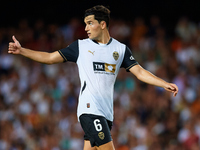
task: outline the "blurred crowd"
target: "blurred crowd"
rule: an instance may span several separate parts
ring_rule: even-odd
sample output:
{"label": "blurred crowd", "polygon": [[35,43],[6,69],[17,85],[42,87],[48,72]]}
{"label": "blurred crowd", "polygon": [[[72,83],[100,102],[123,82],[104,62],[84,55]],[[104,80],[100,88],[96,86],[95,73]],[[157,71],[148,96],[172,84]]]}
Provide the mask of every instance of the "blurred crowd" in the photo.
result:
{"label": "blurred crowd", "polygon": [[[134,57],[139,63],[143,67],[164,80],[175,83],[179,88],[179,94],[175,97],[170,93],[161,88],[143,83],[137,79],[130,73],[126,72],[125,69],[121,69],[117,78],[115,86],[114,101],[114,120],[112,130],[112,136],[116,150],[200,150],[200,27],[198,23],[193,22],[187,18],[183,17],[179,19],[173,29],[173,35],[169,35],[166,28],[162,23],[159,17],[153,16],[148,20],[144,20],[141,16],[131,21],[116,19],[111,20],[109,29],[112,37],[127,45],[132,50]],[[27,19],[21,19],[16,27],[0,27],[0,150],[79,150],[83,149],[83,132],[77,120],[76,111],[80,86],[78,71],[76,64],[69,62],[51,65],[47,65],[38,63],[19,55],[8,54],[8,44],[13,34],[19,40],[22,46],[31,49],[50,52],[64,48],[75,40],[80,39],[87,38],[84,28],[83,21],[77,18],[71,18],[66,24],[60,25],[52,23],[46,24],[44,20],[38,20],[31,24]]]}

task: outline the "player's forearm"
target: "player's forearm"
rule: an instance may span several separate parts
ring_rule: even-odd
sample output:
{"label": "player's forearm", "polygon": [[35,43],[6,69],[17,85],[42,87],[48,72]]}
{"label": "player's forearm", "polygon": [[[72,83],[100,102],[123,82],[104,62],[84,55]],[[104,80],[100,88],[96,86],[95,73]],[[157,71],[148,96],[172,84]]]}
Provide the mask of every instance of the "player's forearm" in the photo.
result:
{"label": "player's forearm", "polygon": [[167,84],[167,82],[163,80],[162,79],[157,77],[148,71],[147,70],[143,70],[139,76],[137,78],[142,81],[149,84],[165,88],[165,87]]}
{"label": "player's forearm", "polygon": [[22,55],[35,61],[42,63],[48,64],[52,64],[50,60],[50,53],[46,52],[36,51],[25,48],[21,48],[20,53]]}

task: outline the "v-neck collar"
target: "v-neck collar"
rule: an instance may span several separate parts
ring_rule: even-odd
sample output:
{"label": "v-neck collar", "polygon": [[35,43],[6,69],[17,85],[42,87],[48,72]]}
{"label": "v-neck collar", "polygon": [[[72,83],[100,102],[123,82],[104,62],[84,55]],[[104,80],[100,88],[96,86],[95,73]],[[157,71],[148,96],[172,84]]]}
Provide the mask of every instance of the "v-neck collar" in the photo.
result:
{"label": "v-neck collar", "polygon": [[[106,44],[104,45],[108,45],[112,42],[112,38],[110,38],[109,42]],[[92,40],[93,42],[100,45],[100,43],[96,42],[98,41]]]}

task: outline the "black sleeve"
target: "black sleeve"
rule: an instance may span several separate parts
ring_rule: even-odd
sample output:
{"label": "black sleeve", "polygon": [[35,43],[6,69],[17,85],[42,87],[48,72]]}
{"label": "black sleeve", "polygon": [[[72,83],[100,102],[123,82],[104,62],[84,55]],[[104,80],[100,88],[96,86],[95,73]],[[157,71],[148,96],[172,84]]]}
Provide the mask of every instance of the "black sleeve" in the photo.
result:
{"label": "black sleeve", "polygon": [[65,48],[58,51],[63,58],[65,63],[67,61],[75,62],[75,64],[78,58],[79,53],[78,40],[77,40]]}
{"label": "black sleeve", "polygon": [[128,73],[129,71],[129,69],[135,65],[139,64],[138,63],[134,58],[130,49],[126,46],[125,53],[123,61],[121,65],[121,67],[125,68]]}

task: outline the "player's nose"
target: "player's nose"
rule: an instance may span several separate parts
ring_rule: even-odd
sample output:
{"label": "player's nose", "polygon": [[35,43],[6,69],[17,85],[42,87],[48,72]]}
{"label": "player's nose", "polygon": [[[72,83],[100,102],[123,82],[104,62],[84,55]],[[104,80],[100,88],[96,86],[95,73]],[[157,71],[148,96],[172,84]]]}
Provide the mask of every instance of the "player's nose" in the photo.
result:
{"label": "player's nose", "polygon": [[89,29],[87,24],[85,27],[85,31],[88,31]]}

